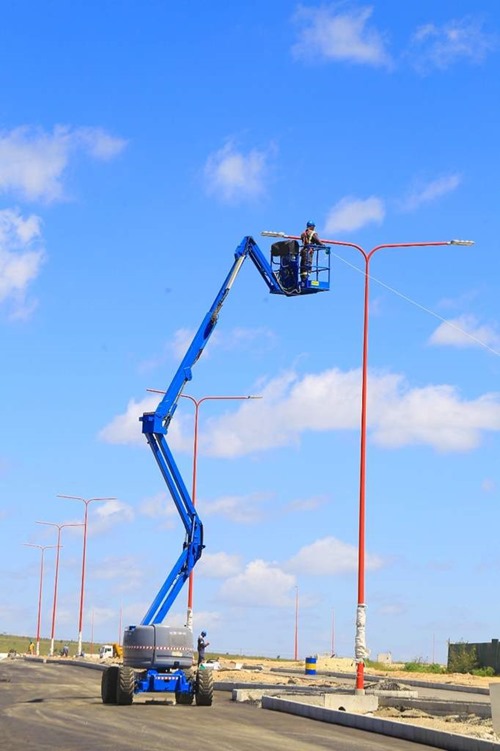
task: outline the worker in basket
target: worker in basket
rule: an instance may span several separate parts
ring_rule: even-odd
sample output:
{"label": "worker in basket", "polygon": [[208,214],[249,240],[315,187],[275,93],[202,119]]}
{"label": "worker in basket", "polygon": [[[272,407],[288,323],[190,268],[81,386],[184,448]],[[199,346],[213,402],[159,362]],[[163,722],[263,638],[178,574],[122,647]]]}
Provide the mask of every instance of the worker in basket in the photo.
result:
{"label": "worker in basket", "polygon": [[301,238],[302,246],[300,252],[300,277],[303,282],[307,279],[312,267],[312,260],[315,246],[322,245],[323,244],[316,232],[316,226],[314,221],[308,221],[305,229],[300,236]]}

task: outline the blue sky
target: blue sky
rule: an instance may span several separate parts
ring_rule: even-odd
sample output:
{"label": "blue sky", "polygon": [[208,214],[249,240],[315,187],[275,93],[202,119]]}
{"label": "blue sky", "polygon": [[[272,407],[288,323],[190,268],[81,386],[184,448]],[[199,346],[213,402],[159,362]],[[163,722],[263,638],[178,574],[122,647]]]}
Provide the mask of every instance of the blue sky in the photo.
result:
{"label": "blue sky", "polygon": [[[35,522],[74,523],[82,519],[83,504],[57,495],[116,498],[90,507],[84,639],[117,640],[120,625],[139,622],[181,550],[184,532],[140,429],[138,416],[158,403],[146,388],[165,389],[232,264],[234,250],[244,236],[252,235],[266,255],[271,246],[262,229],[297,234],[313,218],[321,236],[371,247],[379,244],[474,239],[475,246],[382,250],[373,258],[370,317],[366,538],[367,644],[373,655],[390,650],[395,659],[446,659],[446,640],[488,641],[498,635],[500,608],[492,595],[500,566],[497,538],[500,428],[498,276],[499,266],[498,174],[500,9],[493,0],[302,4],[279,1],[162,3],[156,1],[18,2],[4,6],[0,39],[0,197],[0,321],[2,344],[1,520],[2,524],[0,630],[35,635],[40,553],[22,544],[55,544],[55,530]],[[362,257],[348,247],[335,249],[331,292],[297,299],[270,295],[250,260],[244,265],[186,393],[195,396],[260,394],[259,402],[207,402],[201,406],[197,506],[205,527],[206,550],[195,571],[195,630],[207,629],[213,650],[293,656],[296,587],[299,593],[299,656],[331,649],[344,656],[353,656],[357,589],[359,425],[363,294]],[[82,531],[63,529],[56,638],[77,637]],[[168,438],[187,485],[191,479],[193,408],[181,399]],[[49,634],[55,551],[47,549],[42,635]],[[183,591],[167,622],[183,623],[187,593]]]}

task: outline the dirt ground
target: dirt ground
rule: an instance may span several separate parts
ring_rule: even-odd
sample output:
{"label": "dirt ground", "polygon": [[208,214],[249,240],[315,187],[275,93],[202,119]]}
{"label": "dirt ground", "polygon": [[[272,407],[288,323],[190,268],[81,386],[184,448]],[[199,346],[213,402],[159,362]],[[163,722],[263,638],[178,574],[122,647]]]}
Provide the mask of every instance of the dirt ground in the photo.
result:
{"label": "dirt ground", "polygon": [[[339,685],[339,680],[322,675],[310,676],[295,674],[288,675],[272,671],[272,668],[286,669],[288,667],[295,670],[304,667],[303,663],[266,660],[246,660],[239,664],[219,659],[220,668],[217,672],[217,680],[230,682],[261,683],[273,684],[278,682],[299,687],[303,685],[320,687]],[[500,743],[500,736],[494,733],[491,719],[484,719],[472,714],[435,717],[421,710],[412,709],[402,710],[390,707],[381,707],[373,716],[395,721],[432,728],[440,731],[484,739]],[[500,682],[500,677],[496,678],[479,677],[467,674],[445,674],[413,673],[397,669],[394,665],[391,670],[383,671],[367,670],[366,685],[370,683],[369,675],[377,675],[396,682],[401,679],[443,684],[443,689],[448,685],[476,686],[488,688],[490,682]],[[318,672],[355,673],[356,667],[353,660],[346,658],[317,657],[316,669]]]}
{"label": "dirt ground", "polygon": [[[305,668],[304,662],[298,662],[279,660],[242,658],[242,662],[238,663],[220,658],[220,673],[224,675],[224,679],[246,681],[247,677],[243,679],[242,675],[248,676],[248,681],[276,682],[276,673],[271,671],[272,667],[284,670],[288,668],[295,670]],[[468,674],[441,674],[408,672],[403,670],[403,665],[394,664],[390,670],[383,671],[366,668],[365,672],[368,676],[372,675],[386,677],[392,680],[405,679],[433,683],[442,683],[444,688],[447,684],[482,687],[487,688],[491,682],[500,682],[500,677],[481,677]],[[324,672],[330,672],[355,674],[356,666],[354,660],[346,658],[317,657],[316,669],[319,673]],[[319,675],[314,678],[305,675],[304,669],[304,676],[302,681],[298,675],[293,677],[308,685],[316,685],[310,681],[318,680],[322,686],[328,681],[327,677]],[[242,665],[241,669],[235,669],[235,665]]]}

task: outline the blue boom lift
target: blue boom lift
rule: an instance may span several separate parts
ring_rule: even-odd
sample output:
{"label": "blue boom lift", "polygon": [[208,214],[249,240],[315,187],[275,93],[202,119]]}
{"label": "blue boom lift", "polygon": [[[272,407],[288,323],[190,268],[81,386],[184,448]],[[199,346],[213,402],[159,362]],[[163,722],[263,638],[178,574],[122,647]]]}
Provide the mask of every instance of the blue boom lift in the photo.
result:
{"label": "blue boom lift", "polygon": [[123,665],[111,665],[102,673],[101,694],[103,703],[125,705],[132,703],[134,695],[143,692],[174,692],[177,704],[211,705],[213,696],[213,678],[211,669],[193,669],[193,635],[191,628],[163,626],[162,622],[201,555],[203,548],[203,527],[165,438],[182,392],[187,382],[192,379],[192,367],[200,357],[217,323],[221,308],[246,258],[252,260],[269,289],[270,293],[288,296],[302,296],[328,290],[330,285],[330,256],[328,246],[314,246],[309,249],[310,263],[308,278],[301,278],[299,273],[300,251],[298,242],[287,240],[274,243],[271,248],[271,264],[264,256],[252,237],[246,236],[236,249],[234,262],[211,307],[202,322],[171,383],[154,412],[144,414],[141,419],[143,432],[153,453],[185,528],[185,539],[182,552],[140,624],[126,628],[123,640]]}

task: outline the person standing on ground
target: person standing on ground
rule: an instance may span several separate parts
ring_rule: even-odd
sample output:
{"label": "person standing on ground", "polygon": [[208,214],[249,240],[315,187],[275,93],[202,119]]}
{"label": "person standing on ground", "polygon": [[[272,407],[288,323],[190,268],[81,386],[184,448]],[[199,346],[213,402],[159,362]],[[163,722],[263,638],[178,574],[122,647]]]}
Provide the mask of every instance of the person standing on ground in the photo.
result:
{"label": "person standing on ground", "polygon": [[302,246],[300,252],[300,256],[301,260],[300,265],[300,277],[302,281],[306,280],[311,269],[312,265],[312,258],[314,251],[314,246],[323,245],[323,244],[316,232],[314,221],[308,221],[306,225],[306,229],[302,232],[301,237]]}
{"label": "person standing on ground", "polygon": [[210,644],[206,640],[207,633],[203,630],[198,638],[197,646],[198,654],[198,665],[205,661],[205,654],[206,648]]}

